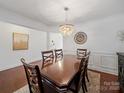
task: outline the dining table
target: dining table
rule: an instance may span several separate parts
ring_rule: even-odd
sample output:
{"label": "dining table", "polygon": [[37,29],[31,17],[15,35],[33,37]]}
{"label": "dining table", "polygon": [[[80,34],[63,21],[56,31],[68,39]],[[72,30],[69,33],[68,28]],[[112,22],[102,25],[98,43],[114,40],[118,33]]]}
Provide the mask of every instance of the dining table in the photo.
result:
{"label": "dining table", "polygon": [[79,68],[80,62],[82,60],[77,59],[77,56],[75,55],[64,55],[62,59],[56,60],[55,59],[53,63],[49,65],[44,67],[44,68],[41,69],[41,75],[46,79],[52,83],[56,85],[56,86],[62,88],[60,87],[68,86],[68,85],[76,74],[77,74]]}

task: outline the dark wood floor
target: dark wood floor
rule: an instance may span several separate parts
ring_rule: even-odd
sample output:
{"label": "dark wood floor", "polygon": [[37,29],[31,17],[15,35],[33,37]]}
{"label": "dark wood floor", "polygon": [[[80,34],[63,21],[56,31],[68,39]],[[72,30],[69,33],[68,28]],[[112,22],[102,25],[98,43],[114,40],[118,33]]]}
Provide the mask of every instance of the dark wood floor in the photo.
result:
{"label": "dark wood floor", "polygon": [[[94,71],[100,73],[100,93],[121,93],[119,86],[118,77],[115,75],[104,73],[102,72]],[[92,69],[92,71],[93,71],[93,70]]]}

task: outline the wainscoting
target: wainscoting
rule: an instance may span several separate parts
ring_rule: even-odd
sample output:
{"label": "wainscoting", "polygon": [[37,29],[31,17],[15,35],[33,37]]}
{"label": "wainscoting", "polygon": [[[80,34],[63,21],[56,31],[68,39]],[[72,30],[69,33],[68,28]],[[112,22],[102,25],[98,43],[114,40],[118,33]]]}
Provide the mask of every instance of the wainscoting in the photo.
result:
{"label": "wainscoting", "polygon": [[[91,69],[103,72],[111,74],[118,75],[118,60],[117,62],[118,59],[116,53],[102,52],[92,52],[91,50],[91,53],[89,61],[89,67],[87,68]],[[76,52],[77,51],[66,51],[65,49],[64,53],[67,54],[74,54],[75,56]]]}

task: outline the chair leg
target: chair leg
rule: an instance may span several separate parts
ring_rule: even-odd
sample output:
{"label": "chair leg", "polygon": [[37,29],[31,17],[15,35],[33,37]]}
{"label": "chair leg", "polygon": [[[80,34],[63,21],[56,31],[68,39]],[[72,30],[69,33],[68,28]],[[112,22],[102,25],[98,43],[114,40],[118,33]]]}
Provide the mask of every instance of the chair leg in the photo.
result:
{"label": "chair leg", "polygon": [[86,92],[88,92],[87,87],[85,82],[84,85]]}
{"label": "chair leg", "polygon": [[85,76],[84,79],[82,82],[83,86],[84,84],[84,90],[85,88],[86,92],[88,92],[86,84]]}
{"label": "chair leg", "polygon": [[83,93],[85,93],[84,85],[82,83],[82,87]]}
{"label": "chair leg", "polygon": [[86,70],[86,77],[88,82],[89,82],[88,73]]}

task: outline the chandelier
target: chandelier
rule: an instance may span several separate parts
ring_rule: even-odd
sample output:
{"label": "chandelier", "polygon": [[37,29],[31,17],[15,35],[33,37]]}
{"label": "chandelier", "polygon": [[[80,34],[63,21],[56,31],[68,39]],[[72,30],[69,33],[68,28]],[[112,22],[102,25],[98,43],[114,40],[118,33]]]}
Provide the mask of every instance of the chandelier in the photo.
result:
{"label": "chandelier", "polygon": [[74,30],[73,25],[72,24],[68,24],[67,13],[67,11],[70,9],[67,7],[64,8],[65,14],[65,24],[61,25],[60,25],[59,29],[61,33],[65,36],[70,35]]}

